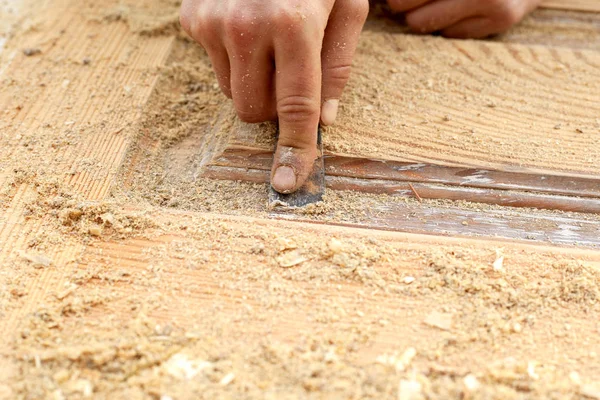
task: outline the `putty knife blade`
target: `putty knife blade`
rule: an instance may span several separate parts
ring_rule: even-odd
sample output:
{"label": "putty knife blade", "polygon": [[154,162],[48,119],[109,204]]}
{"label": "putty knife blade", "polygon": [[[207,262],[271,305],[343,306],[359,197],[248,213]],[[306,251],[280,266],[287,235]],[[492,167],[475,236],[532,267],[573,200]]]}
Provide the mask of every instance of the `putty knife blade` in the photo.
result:
{"label": "putty knife blade", "polygon": [[317,150],[317,157],[314,163],[312,171],[305,183],[296,192],[289,194],[282,194],[276,191],[269,185],[269,207],[272,208],[276,207],[293,208],[303,207],[315,203],[322,201],[325,190],[325,184],[324,161],[321,129],[320,125],[318,129]]}

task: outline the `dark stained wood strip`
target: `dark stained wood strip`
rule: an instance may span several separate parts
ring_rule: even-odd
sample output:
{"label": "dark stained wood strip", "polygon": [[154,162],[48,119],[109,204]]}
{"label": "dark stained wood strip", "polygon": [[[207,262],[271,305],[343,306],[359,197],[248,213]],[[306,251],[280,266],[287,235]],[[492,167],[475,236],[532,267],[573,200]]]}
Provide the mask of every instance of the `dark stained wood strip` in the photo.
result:
{"label": "dark stained wood strip", "polygon": [[326,159],[326,173],[331,176],[341,176],[368,179],[383,179],[391,181],[403,181],[433,183],[456,186],[478,188],[512,190],[518,190],[596,198],[600,197],[600,179],[592,179],[576,177],[552,175],[544,175],[477,169],[459,168],[428,164],[352,158],[348,157],[334,156]]}
{"label": "dark stained wood strip", "polygon": [[[328,220],[326,224],[384,230],[452,236],[467,236],[488,237],[576,246],[600,247],[600,224],[595,220],[588,220],[583,216],[564,215],[554,212],[536,211],[518,208],[496,209],[466,209],[462,207],[442,207],[429,204],[403,204],[395,202],[387,202],[379,207],[368,209],[368,215],[363,219],[369,222],[345,223],[334,223]],[[212,166],[207,169],[206,176],[217,179],[230,179],[260,183],[266,183],[270,177],[268,171],[242,168]],[[270,214],[272,218],[318,223],[309,217],[289,211],[273,210]],[[349,189],[348,178],[326,177],[327,186],[332,189]],[[399,195],[412,196],[408,183],[400,183],[406,187],[395,187],[393,194]],[[421,196],[431,194],[425,184],[416,184],[415,187]],[[355,190],[365,190],[365,186],[358,187],[366,182],[354,179]]]}
{"label": "dark stained wood strip", "polygon": [[415,197],[412,186],[421,199],[443,199],[457,201],[464,201],[510,207],[531,208],[586,213],[600,213],[600,199],[596,199],[573,197],[506,190],[483,189],[451,186],[435,184],[403,182],[395,182],[384,180],[351,178],[345,177],[327,176],[326,181],[329,188],[336,190],[351,190],[369,193],[395,195],[410,197]]}
{"label": "dark stained wood strip", "polygon": [[[539,192],[555,195],[600,198],[600,179],[554,175],[474,169],[427,164],[357,158],[329,154],[325,158],[325,170],[327,176],[333,176],[366,179],[377,179],[386,181],[431,183],[470,188]],[[212,165],[265,170],[271,170],[272,153],[266,150],[243,147],[231,147],[213,161]]]}
{"label": "dark stained wood strip", "polygon": [[[369,193],[408,197],[415,197],[412,186],[422,199],[442,199],[496,205],[509,207],[532,208],[570,212],[589,213],[600,214],[600,199],[563,196],[559,195],[533,193],[524,191],[503,190],[463,187],[436,184],[409,182],[400,182],[387,180],[354,178],[326,175],[326,184],[328,188],[335,190],[349,190]],[[215,179],[246,181],[256,183],[267,183],[269,179],[269,171],[264,169],[244,168],[225,166],[209,166],[205,171],[203,176]]]}

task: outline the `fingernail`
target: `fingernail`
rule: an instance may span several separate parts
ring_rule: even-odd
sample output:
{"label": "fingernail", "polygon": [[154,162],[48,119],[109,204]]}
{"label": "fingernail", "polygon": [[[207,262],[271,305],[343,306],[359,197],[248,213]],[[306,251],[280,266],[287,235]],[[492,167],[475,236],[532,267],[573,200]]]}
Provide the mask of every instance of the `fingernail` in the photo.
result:
{"label": "fingernail", "polygon": [[337,117],[339,105],[339,100],[335,99],[331,99],[324,102],[322,106],[321,119],[322,124],[326,126],[333,125]]}
{"label": "fingernail", "polygon": [[281,166],[277,168],[277,169],[273,177],[272,184],[273,188],[277,191],[281,193],[288,193],[292,192],[296,185],[296,176],[294,171],[291,167],[287,166]]}

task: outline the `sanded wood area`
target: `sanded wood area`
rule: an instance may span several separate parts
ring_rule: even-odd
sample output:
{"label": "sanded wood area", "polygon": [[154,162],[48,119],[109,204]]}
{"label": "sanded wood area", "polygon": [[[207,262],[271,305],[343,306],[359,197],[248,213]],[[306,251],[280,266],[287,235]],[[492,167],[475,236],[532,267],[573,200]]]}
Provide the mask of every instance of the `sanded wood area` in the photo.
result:
{"label": "sanded wood area", "polygon": [[355,74],[342,104],[342,116],[338,124],[324,133],[324,141],[330,152],[348,155],[488,169],[592,176],[599,171],[598,135],[599,79],[600,54],[594,51],[562,49],[472,41],[454,41],[437,38],[383,34],[367,31],[357,57]]}
{"label": "sanded wood area", "polygon": [[600,3],[596,0],[544,0],[541,5],[542,7],[547,8],[565,10],[587,11],[594,12],[600,12]]}
{"label": "sanded wood area", "polygon": [[[164,64],[174,40],[173,36],[145,37],[133,33],[125,22],[107,19],[119,2],[104,2],[101,10],[92,4],[70,1],[49,1],[32,4],[24,1],[8,5],[12,18],[6,39],[0,46],[0,224],[1,305],[0,309],[1,355],[0,382],[13,379],[13,360],[5,359],[7,347],[26,316],[37,310],[51,288],[63,286],[69,270],[61,267],[70,265],[77,259],[85,247],[80,238],[60,234],[51,223],[57,214],[36,209],[57,196],[69,192],[81,201],[102,199],[107,196],[131,138],[130,129],[141,115],[141,109],[151,93],[157,78],[156,68]],[[43,254],[41,264],[36,264],[28,254]],[[16,398],[6,393],[6,387],[0,384],[0,398]],[[19,300],[21,291],[27,294],[23,301]]]}
{"label": "sanded wood area", "polygon": [[[184,396],[214,390],[218,393],[247,393],[251,398],[285,389],[294,393],[314,392],[357,393],[369,386],[359,371],[373,371],[374,377],[390,390],[375,389],[380,398],[396,398],[396,371],[380,369],[385,355],[412,347],[419,353],[411,365],[436,383],[441,375],[444,388],[454,384],[452,377],[492,370],[518,371],[523,360],[535,360],[539,374],[537,378],[521,377],[523,382],[546,381],[577,367],[586,382],[598,379],[600,372],[590,349],[597,348],[597,322],[586,313],[586,295],[597,286],[585,286],[574,266],[582,263],[592,270],[600,266],[599,252],[489,241],[456,239],[247,218],[159,211],[153,220],[170,231],[148,231],[145,238],[111,241],[93,241],[76,262],[49,271],[49,282],[67,282],[44,291],[38,300],[45,305],[29,321],[49,320],[38,323],[28,336],[18,340],[20,357],[39,358],[41,367],[25,366],[35,389],[38,377],[68,369],[103,393],[120,393],[132,387],[143,392]],[[171,359],[177,353],[192,361],[209,359],[219,367],[215,385],[201,377],[180,387]],[[306,369],[323,362],[344,369],[322,379],[338,386],[307,389]],[[527,389],[539,393],[554,392],[580,393],[559,379],[561,387]],[[425,322],[437,312],[451,319],[450,325],[438,327]],[[517,291],[509,306],[503,302],[501,281]],[[490,267],[502,255],[506,271],[497,277]],[[217,384],[227,374],[234,373],[237,381],[224,387]],[[439,281],[456,279],[462,285],[436,286]],[[547,309],[536,302],[541,299],[561,306]],[[336,355],[336,361],[323,361],[321,351]],[[40,333],[48,339],[42,347],[35,340]],[[518,364],[503,365],[506,353]],[[66,280],[55,277],[61,271],[66,271]],[[583,288],[583,292],[568,292],[575,287]],[[348,384],[345,373],[355,378]],[[424,289],[429,295],[414,295]]]}

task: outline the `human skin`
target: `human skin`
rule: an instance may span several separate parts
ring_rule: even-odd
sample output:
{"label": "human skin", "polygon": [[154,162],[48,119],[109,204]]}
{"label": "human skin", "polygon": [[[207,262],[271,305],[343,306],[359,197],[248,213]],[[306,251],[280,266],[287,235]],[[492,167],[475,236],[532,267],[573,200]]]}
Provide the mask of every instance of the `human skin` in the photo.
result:
{"label": "human skin", "polygon": [[[339,100],[350,74],[351,65],[361,31],[369,11],[369,0],[183,0],[180,20],[185,31],[204,47],[210,59],[223,93],[232,99],[237,113],[242,121],[253,123],[279,119],[279,137],[271,175],[271,183],[274,189],[282,193],[291,193],[298,189],[308,177],[317,154],[317,130],[319,122],[324,125],[332,125],[337,117]],[[536,7],[542,0],[387,0],[392,10],[406,14],[407,24],[415,31],[421,33],[441,32],[445,36],[459,38],[480,38],[505,31]]]}

